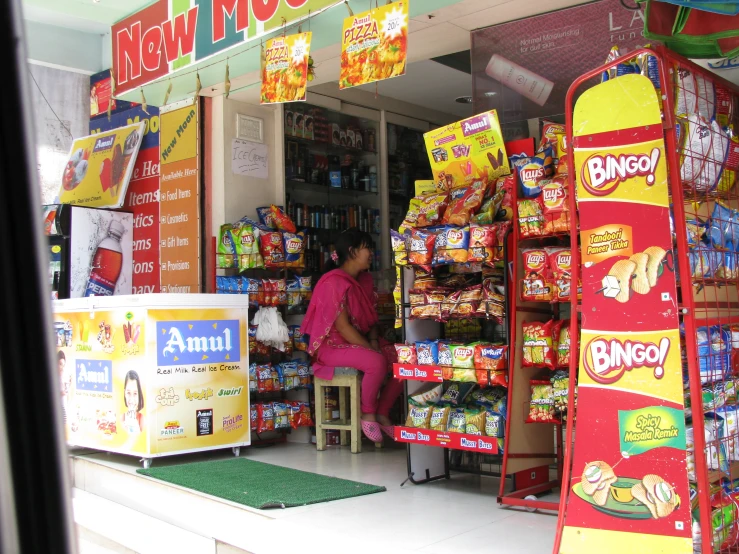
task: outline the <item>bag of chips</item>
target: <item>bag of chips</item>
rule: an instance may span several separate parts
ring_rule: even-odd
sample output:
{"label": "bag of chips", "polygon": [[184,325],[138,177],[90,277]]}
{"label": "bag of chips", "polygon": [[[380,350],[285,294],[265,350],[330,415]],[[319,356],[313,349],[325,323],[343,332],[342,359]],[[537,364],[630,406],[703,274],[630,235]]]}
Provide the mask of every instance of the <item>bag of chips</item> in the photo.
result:
{"label": "bag of chips", "polygon": [[286,429],[290,429],[289,412],[289,408],[287,404],[283,402],[276,401],[272,403],[272,405],[274,416],[274,430]]}
{"label": "bag of chips", "polygon": [[469,226],[459,228],[455,227],[446,227],[438,232],[435,244],[435,248],[434,265],[443,265],[459,263],[466,263],[468,259],[468,252],[470,231]]}
{"label": "bag of chips", "polygon": [[260,248],[264,261],[265,267],[269,269],[276,269],[283,268],[285,264],[285,257],[282,237],[282,233],[274,231],[260,234]]}
{"label": "bag of chips", "polygon": [[300,381],[298,376],[297,365],[297,361],[292,361],[288,362],[284,362],[276,366],[282,385],[282,390],[287,391],[299,388],[300,386]]}
{"label": "bag of chips", "polygon": [[250,404],[250,431],[258,431],[258,404]]}
{"label": "bag of chips", "polygon": [[504,345],[482,344],[477,344],[474,348],[474,367],[479,370],[507,370],[508,366],[507,356],[508,346]]}
{"label": "bag of chips", "polygon": [[417,358],[417,363],[420,365],[438,365],[438,342],[431,340],[426,340],[424,341],[418,341],[415,343]]}
{"label": "bag of chips", "polygon": [[279,389],[279,376],[276,383],[274,382],[272,372],[272,367],[268,364],[264,365],[256,365],[257,389],[259,393],[273,392],[274,390]]}
{"label": "bag of chips", "polygon": [[553,149],[557,149],[557,135],[564,135],[566,132],[565,124],[558,123],[545,119],[541,121],[542,125],[542,136],[537,152],[543,152],[548,146]]}
{"label": "bag of chips", "polygon": [[456,369],[475,369],[474,360],[474,347],[466,345],[451,346],[452,362],[452,366]]}
{"label": "bag of chips", "polygon": [[522,283],[522,300],[527,301],[553,301],[556,297],[555,288],[549,265],[549,257],[545,249],[533,248],[529,249],[522,249],[521,253],[523,261],[524,277]]}
{"label": "bag of chips", "polygon": [[545,323],[539,322],[528,322],[522,324],[523,342],[523,349],[522,366],[527,367],[543,366],[551,369],[555,369],[557,361],[557,341],[559,336],[559,332],[562,322],[551,320]]}
{"label": "bag of chips", "polygon": [[522,197],[530,199],[540,197],[542,182],[553,174],[552,155],[552,150],[551,146],[547,146],[533,157],[519,156],[512,156],[511,161],[516,169]]}
{"label": "bag of chips", "polygon": [[417,364],[417,358],[416,349],[415,345],[396,344],[395,348],[397,356],[397,363],[402,364],[406,364],[410,365]]}
{"label": "bag of chips", "polygon": [[563,320],[560,330],[557,345],[557,360],[556,367],[569,367],[570,361],[570,319],[567,320]]}
{"label": "bag of chips", "polygon": [[556,371],[550,379],[552,387],[552,394],[554,405],[554,409],[558,412],[566,412],[568,405],[569,383],[569,374],[565,371]]}
{"label": "bag of chips", "polygon": [[546,247],[547,258],[551,282],[554,282],[555,299],[560,302],[570,301],[571,277],[571,249],[568,247]]}
{"label": "bag of chips", "polygon": [[311,367],[306,363],[302,363],[298,362],[297,367],[297,372],[299,385],[302,389],[311,385]]}
{"label": "bag of chips", "polygon": [[499,221],[508,221],[512,220],[514,215],[513,211],[513,190],[516,185],[517,179],[515,173],[507,176],[499,178],[496,182],[496,191],[502,191],[502,197],[500,207],[495,219]]}
{"label": "bag of chips", "polygon": [[449,196],[445,193],[433,194],[423,197],[418,197],[414,198],[410,201],[410,205],[406,220],[412,223],[415,223],[415,227],[425,227],[437,225],[441,222],[449,201]]}
{"label": "bag of chips", "polygon": [[479,225],[474,223],[470,225],[469,238],[469,249],[467,261],[472,262],[483,262],[491,264],[498,258],[498,245],[497,226],[489,225]]}
{"label": "bag of chips", "polygon": [[436,240],[436,233],[428,230],[416,229],[411,231],[410,247],[408,254],[408,260],[410,264],[417,265],[430,272],[434,256],[434,248]]}
{"label": "bag of chips", "polygon": [[482,435],[485,428],[485,412],[479,407],[469,406],[464,409],[465,419],[465,433],[472,435]]}
{"label": "bag of chips", "polygon": [[259,207],[256,209],[258,217],[262,225],[269,229],[275,230],[279,229],[276,224],[271,206],[265,207]]}
{"label": "bag of chips", "polygon": [[238,267],[238,260],[236,250],[236,242],[234,239],[234,233],[238,232],[238,228],[234,229],[234,225],[226,224],[220,227],[216,256],[217,260],[217,268],[226,269]]}
{"label": "bag of chips", "polygon": [[434,288],[437,286],[437,279],[435,275],[431,271],[427,271],[422,268],[414,268],[414,280],[413,285],[414,289],[419,290],[424,290]]}
{"label": "bag of chips", "polygon": [[564,177],[569,174],[570,170],[570,154],[566,154],[561,157],[555,162],[556,175]]}
{"label": "bag of chips", "polygon": [[466,429],[466,422],[465,409],[462,407],[450,407],[450,412],[447,427],[447,432],[465,433]]}
{"label": "bag of chips", "polygon": [[482,203],[487,187],[485,181],[475,181],[473,184],[456,188],[451,190],[449,196],[450,200],[443,217],[442,223],[448,225],[465,226],[469,224],[471,216],[477,213]]}
{"label": "bag of chips", "polygon": [[408,252],[407,243],[409,239],[408,235],[403,235],[396,231],[391,229],[390,231],[391,239],[391,245],[394,256],[394,262],[396,266],[404,266],[408,264]]}
{"label": "bag of chips", "polygon": [[437,344],[438,344],[438,365],[441,366],[451,367],[453,362],[452,361],[452,347],[457,345],[452,345],[449,341],[439,340]]}
{"label": "bag of chips", "polygon": [[256,363],[251,363],[249,367],[249,392],[257,392],[258,388],[257,365]]}
{"label": "bag of chips", "polygon": [[518,215],[519,233],[521,238],[525,238],[538,237],[543,235],[545,221],[544,220],[542,202],[540,198],[534,198],[536,199],[522,200],[517,201]]}
{"label": "bag of chips", "polygon": [[285,259],[285,266],[289,268],[296,268],[300,269],[305,267],[305,231],[303,231],[296,233],[286,231],[282,233]]}
{"label": "bag of chips", "polygon": [[[467,369],[453,368],[451,378],[450,380],[461,383],[469,383],[480,384],[478,377],[478,373],[473,369]],[[487,373],[484,380],[485,381],[483,386],[487,386]]]}
{"label": "bag of chips", "polygon": [[307,402],[295,401],[289,402],[288,401],[290,426],[294,429],[302,427],[310,427],[315,425],[310,414],[310,407]]}
{"label": "bag of chips", "polygon": [[447,432],[447,430],[451,409],[449,406],[433,406],[429,423],[429,428],[436,431]]}
{"label": "bag of chips", "polygon": [[257,405],[257,433],[262,433],[276,430],[275,429],[274,412],[273,404],[270,401],[266,403],[261,403]]}
{"label": "bag of chips", "polygon": [[295,350],[300,351],[306,352],[308,348],[308,337],[304,336],[301,331],[299,325],[293,325],[293,331],[294,335],[293,338],[294,346]]}
{"label": "bag of chips", "polygon": [[284,213],[281,207],[275,205],[271,205],[270,209],[275,226],[279,230],[285,232],[292,233],[296,233],[296,228],[294,223],[288,215]]}
{"label": "bag of chips", "polygon": [[489,437],[503,439],[505,435],[505,418],[499,413],[494,410],[490,407],[485,407],[485,425],[484,434]]}
{"label": "bag of chips", "polygon": [[531,392],[530,409],[526,423],[560,423],[560,420],[556,417],[556,413],[554,405],[553,387],[549,381],[544,381],[532,380],[530,383]]}
{"label": "bag of chips", "polygon": [[687,115],[679,117],[680,127],[680,134],[682,138],[681,161],[681,180],[685,186],[691,187],[700,192],[709,192],[715,190],[725,162],[727,150],[730,142],[727,134],[723,131],[715,120],[709,122],[697,113],[691,112]]}
{"label": "bag of chips", "polygon": [[555,177],[544,182],[542,188],[542,209],[544,220],[544,226],[542,234],[547,235],[569,232],[570,228],[569,209],[569,194],[566,179],[563,177]]}
{"label": "bag of chips", "polygon": [[409,400],[408,405],[408,413],[405,426],[415,428],[428,429],[431,416],[431,412],[434,407],[430,405],[426,406],[417,405],[413,400]]}
{"label": "bag of chips", "polygon": [[460,383],[452,382],[442,396],[440,402],[447,403],[453,406],[458,406],[463,404],[466,398],[476,386],[474,383]]}
{"label": "bag of chips", "polygon": [[423,383],[417,390],[412,393],[409,393],[408,398],[416,403],[416,405],[422,406],[429,405],[435,405],[440,400],[443,390],[443,385],[440,383]]}

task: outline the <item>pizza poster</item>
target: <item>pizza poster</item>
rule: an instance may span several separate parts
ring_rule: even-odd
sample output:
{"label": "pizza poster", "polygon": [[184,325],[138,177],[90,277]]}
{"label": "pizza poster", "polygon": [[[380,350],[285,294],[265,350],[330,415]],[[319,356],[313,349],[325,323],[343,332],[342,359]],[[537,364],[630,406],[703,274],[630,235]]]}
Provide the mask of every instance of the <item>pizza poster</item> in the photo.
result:
{"label": "pizza poster", "polygon": [[309,57],[312,33],[308,32],[274,38],[266,41],[264,66],[262,71],[261,94],[261,104],[306,101],[306,90],[308,81]]}
{"label": "pizza poster", "polygon": [[611,544],[630,552],[692,553],[690,498],[686,459],[686,438],[676,281],[670,226],[667,169],[659,103],[652,83],[642,75],[628,75],[602,83],[587,90],[577,101],[573,116],[573,146],[580,224],[582,281],[582,315],[578,380],[577,430],[568,502],[560,553],[610,552]]}
{"label": "pizza poster", "polygon": [[409,0],[403,0],[351,16],[344,20],[342,39],[342,50],[340,68],[340,89],[348,88],[394,77],[404,75],[406,66],[409,10]]}

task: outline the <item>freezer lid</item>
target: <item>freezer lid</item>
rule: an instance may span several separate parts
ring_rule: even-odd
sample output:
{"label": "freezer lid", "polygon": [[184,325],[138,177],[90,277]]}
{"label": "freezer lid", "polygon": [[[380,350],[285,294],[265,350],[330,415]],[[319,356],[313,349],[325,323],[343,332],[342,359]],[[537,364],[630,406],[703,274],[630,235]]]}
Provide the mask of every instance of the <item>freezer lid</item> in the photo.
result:
{"label": "freezer lid", "polygon": [[127,308],[155,308],[178,309],[205,308],[248,308],[248,295],[198,294],[140,294],[103,297],[104,296],[59,300],[53,301],[53,312],[65,312]]}

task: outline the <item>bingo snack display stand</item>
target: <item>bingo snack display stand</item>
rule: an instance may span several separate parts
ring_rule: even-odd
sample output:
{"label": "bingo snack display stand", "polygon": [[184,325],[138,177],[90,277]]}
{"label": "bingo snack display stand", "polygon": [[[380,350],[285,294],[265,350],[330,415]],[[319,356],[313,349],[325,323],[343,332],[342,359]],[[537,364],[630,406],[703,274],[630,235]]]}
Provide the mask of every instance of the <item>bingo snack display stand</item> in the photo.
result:
{"label": "bingo snack display stand", "polygon": [[[739,148],[727,129],[737,128],[737,87],[661,46],[630,53],[578,78],[567,93],[567,141],[580,157],[573,167],[582,167],[595,155],[618,157],[623,154],[655,160],[649,172],[612,179],[593,193],[592,182],[583,169],[569,180],[572,191],[578,185],[583,242],[591,228],[593,210],[585,217],[584,198],[595,202],[611,195],[614,201],[632,202],[634,256],[623,258],[637,262],[646,236],[654,242],[666,237],[665,247],[657,251],[650,246],[644,253],[661,260],[654,275],[659,296],[639,296],[642,307],[652,301],[660,308],[633,325],[628,337],[631,347],[638,343],[661,353],[655,361],[634,357],[593,373],[591,344],[607,337],[612,348],[626,333],[611,334],[585,320],[603,309],[600,298],[587,294],[597,273],[583,243],[582,259],[573,249],[572,279],[583,279],[583,302],[572,299],[572,313],[582,313],[582,326],[599,329],[597,338],[592,331],[571,325],[571,349],[581,352],[578,416],[582,424],[573,450],[573,425],[566,427],[563,481],[569,484],[562,493],[554,552],[590,552],[607,544],[636,545],[644,551],[739,553],[739,526],[737,428],[736,353],[733,331],[739,323],[739,303],[736,253],[739,242],[739,191],[736,186]],[[643,108],[621,116],[629,132],[597,134],[579,111],[589,88],[572,108],[579,88],[606,72],[628,64],[635,55],[649,60],[648,74],[662,109],[645,100]],[[599,423],[588,421],[592,414],[583,394],[583,374],[595,375],[592,391],[611,388],[609,402],[601,402]],[[599,501],[585,491],[587,477],[609,479],[612,495]],[[627,277],[632,291],[636,292],[639,268]],[[666,185],[670,197],[657,198],[656,185]],[[622,453],[613,452],[608,443],[620,444],[611,433],[617,429]],[[650,209],[660,213],[645,226],[643,214]],[[569,396],[568,424],[574,420],[574,396]],[[595,442],[585,420],[603,432]],[[621,496],[621,489],[633,482],[631,499]],[[653,495],[640,495],[639,484],[655,489]],[[569,377],[574,380],[578,361],[572,357]],[[622,309],[627,320],[632,314],[631,299]],[[649,328],[658,317],[662,322],[659,332]],[[630,86],[643,76],[615,77],[632,80]],[[612,107],[604,119],[620,114]],[[629,186],[639,194],[628,197]],[[636,424],[644,434],[631,432]],[[630,101],[619,99],[615,103],[625,105]],[[598,292],[602,293],[608,288],[605,282]]]}
{"label": "bingo snack display stand", "polygon": [[54,302],[54,322],[57,338],[57,355],[67,440],[70,445],[141,457],[145,468],[157,457],[231,447],[237,456],[241,447],[250,445],[249,412],[247,308],[245,298],[211,295],[179,294],[143,295],[62,300]]}

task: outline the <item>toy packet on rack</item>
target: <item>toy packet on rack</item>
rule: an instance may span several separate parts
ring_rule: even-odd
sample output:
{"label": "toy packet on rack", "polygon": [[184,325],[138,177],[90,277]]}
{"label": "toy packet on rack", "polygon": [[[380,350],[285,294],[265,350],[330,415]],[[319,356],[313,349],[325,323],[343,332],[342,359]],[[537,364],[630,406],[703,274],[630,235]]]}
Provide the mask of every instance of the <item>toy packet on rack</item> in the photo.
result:
{"label": "toy packet on rack", "polygon": [[441,186],[447,190],[479,180],[491,182],[499,177],[510,174],[510,169],[497,112],[490,110],[447,126],[425,133],[424,138],[437,188]]}

